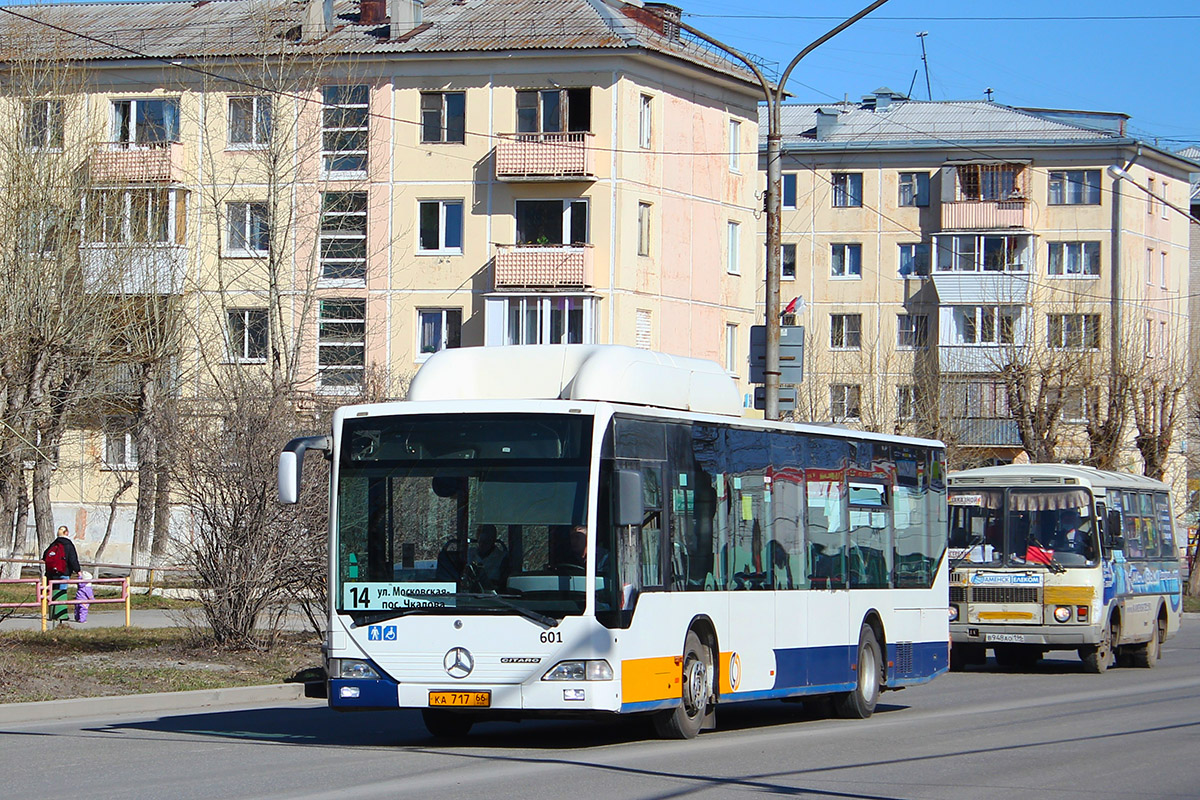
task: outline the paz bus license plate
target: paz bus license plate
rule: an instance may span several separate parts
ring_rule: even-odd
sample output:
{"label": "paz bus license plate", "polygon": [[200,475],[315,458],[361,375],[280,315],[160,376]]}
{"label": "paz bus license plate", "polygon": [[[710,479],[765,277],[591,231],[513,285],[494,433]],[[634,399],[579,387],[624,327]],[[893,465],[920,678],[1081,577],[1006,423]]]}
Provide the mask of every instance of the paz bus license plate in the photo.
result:
{"label": "paz bus license plate", "polygon": [[1025,634],[987,633],[985,636],[985,642],[1012,643],[1025,643]]}
{"label": "paz bus license plate", "polygon": [[429,691],[429,707],[490,707],[490,691]]}

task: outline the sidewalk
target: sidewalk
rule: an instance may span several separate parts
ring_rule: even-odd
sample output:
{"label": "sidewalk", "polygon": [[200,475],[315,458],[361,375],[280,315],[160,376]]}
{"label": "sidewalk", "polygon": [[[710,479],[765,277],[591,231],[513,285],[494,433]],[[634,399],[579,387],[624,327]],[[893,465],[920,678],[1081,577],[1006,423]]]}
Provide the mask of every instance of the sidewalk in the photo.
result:
{"label": "sidewalk", "polygon": [[[203,615],[198,606],[193,610],[185,609],[132,609],[130,615],[131,627],[152,628],[185,627],[191,614],[198,615],[197,619],[203,624]],[[85,629],[92,627],[119,627],[124,625],[124,607],[118,604],[106,605],[97,604],[92,606],[86,623],[67,622],[70,628]],[[41,616],[24,614],[0,620],[0,632],[19,630],[41,631]],[[283,630],[306,630],[310,627],[308,619],[299,607],[289,608],[282,625]],[[48,627],[57,624],[49,621]]]}

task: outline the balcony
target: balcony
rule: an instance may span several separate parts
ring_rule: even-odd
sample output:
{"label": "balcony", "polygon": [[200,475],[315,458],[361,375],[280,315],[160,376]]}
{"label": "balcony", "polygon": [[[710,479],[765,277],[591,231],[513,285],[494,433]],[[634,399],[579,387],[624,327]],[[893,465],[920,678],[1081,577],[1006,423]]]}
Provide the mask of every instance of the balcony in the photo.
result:
{"label": "balcony", "polygon": [[496,149],[496,179],[507,181],[566,181],[589,180],[595,178],[594,161],[594,151],[590,144],[593,134],[585,132],[568,132],[564,133],[536,133],[500,134]]}
{"label": "balcony", "polygon": [[592,286],[592,248],[588,246],[532,245],[499,245],[495,261],[495,286],[496,290],[515,289],[584,289]]}
{"label": "balcony", "polygon": [[82,246],[80,253],[89,290],[102,294],[152,295],[160,296],[178,294],[182,291],[186,265],[186,248],[176,244],[94,244]]}
{"label": "balcony", "polygon": [[1024,347],[1020,345],[1006,344],[938,344],[939,368],[942,373],[987,374],[996,373],[1022,358]]}
{"label": "balcony", "polygon": [[996,418],[960,418],[949,421],[947,438],[961,446],[990,447],[1023,447],[1017,423],[1014,419]]}
{"label": "balcony", "polygon": [[1030,203],[1024,199],[1000,200],[961,200],[942,203],[942,230],[986,230],[1029,229],[1032,223],[1031,218]]}
{"label": "balcony", "polygon": [[183,145],[178,143],[133,144],[122,142],[100,144],[90,159],[91,180],[97,183],[122,185],[156,183],[183,183]]}
{"label": "balcony", "polygon": [[971,272],[944,271],[938,270],[931,275],[939,305],[1023,305],[1027,302],[1030,280],[1029,272],[1000,272],[991,270]]}

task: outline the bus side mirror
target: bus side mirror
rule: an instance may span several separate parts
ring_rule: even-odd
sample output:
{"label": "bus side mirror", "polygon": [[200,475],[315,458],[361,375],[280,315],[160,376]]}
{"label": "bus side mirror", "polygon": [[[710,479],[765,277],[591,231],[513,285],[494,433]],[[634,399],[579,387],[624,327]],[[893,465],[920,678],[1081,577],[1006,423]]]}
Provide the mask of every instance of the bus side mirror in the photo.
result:
{"label": "bus side mirror", "polygon": [[639,470],[617,469],[614,476],[616,506],[614,510],[614,524],[620,527],[642,525],[644,508],[642,475]]}
{"label": "bus side mirror", "polygon": [[1112,510],[1107,513],[1105,528],[1106,536],[1106,548],[1111,551],[1118,550],[1125,550],[1125,544],[1124,539],[1121,533],[1121,515],[1119,511]]}
{"label": "bus side mirror", "polygon": [[277,481],[278,497],[281,504],[293,504],[298,502],[301,482],[303,457],[308,450],[317,450],[327,453],[331,452],[332,442],[330,436],[297,437],[288,443],[280,454]]}

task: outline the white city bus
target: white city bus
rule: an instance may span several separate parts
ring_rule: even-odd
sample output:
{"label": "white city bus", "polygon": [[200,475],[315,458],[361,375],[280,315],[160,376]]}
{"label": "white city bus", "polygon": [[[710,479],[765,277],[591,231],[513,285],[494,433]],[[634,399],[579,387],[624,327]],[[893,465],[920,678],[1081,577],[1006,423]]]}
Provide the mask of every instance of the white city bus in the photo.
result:
{"label": "white city bus", "polygon": [[689,738],[714,723],[717,704],[772,698],[830,697],[841,716],[866,718],[882,691],[927,681],[948,669],[945,475],[941,443],[827,427],[743,420],[737,386],[717,364],[622,347],[566,345],[446,350],[428,359],[413,380],[407,401],[345,407],[335,414],[331,436],[295,439],[280,456],[280,500],[296,502],[303,453],[318,448],[332,459],[329,634],[326,640],[329,702],[336,710],[419,708],[435,736],[463,736],[475,721],[543,716],[596,717],[621,713],[652,713],[660,736]]}
{"label": "white city bus", "polygon": [[984,661],[989,647],[1002,666],[1027,666],[1037,662],[1049,650],[1077,651],[1087,671],[1099,674],[1118,662],[1153,668],[1163,642],[1177,631],[1181,616],[1181,564],[1167,484],[1146,477],[1063,464],[1027,464],[974,469],[950,474],[950,604],[953,669]]}

